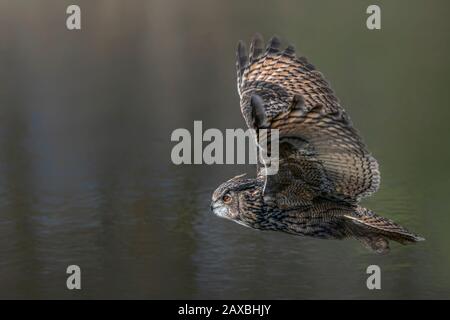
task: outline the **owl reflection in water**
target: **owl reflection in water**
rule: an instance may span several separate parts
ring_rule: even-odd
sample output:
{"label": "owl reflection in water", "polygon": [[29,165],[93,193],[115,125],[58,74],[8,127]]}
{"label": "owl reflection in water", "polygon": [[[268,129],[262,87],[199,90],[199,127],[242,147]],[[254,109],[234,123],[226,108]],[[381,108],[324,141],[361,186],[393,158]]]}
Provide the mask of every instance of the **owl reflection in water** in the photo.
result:
{"label": "owl reflection in water", "polygon": [[243,175],[232,178],[218,187],[213,193],[211,207],[216,215],[255,229],[279,231],[291,234],[326,239],[355,238],[370,249],[382,254],[389,251],[389,239],[404,244],[413,243],[424,239],[410,232],[398,224],[359,205],[360,200],[376,192],[380,184],[380,175],[377,161],[369,152],[323,75],[303,57],[297,57],[292,45],[281,51],[278,37],[272,38],[265,49],[261,35],[256,34],[252,40],[249,55],[244,44],[239,42],[237,52],[237,77],[241,111],[248,127],[257,131],[261,129],[278,129],[279,141],[278,174],[268,175],[263,165],[258,165],[256,178],[247,178]]}

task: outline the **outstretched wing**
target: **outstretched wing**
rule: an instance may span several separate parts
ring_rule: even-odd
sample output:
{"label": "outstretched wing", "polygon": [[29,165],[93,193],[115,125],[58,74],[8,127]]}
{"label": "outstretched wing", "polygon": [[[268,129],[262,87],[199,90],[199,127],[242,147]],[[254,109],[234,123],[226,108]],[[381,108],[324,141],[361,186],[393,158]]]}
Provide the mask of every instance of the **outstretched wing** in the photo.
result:
{"label": "outstretched wing", "polygon": [[329,111],[335,111],[341,108],[336,97],[321,73],[303,57],[296,57],[294,47],[290,45],[284,51],[280,51],[280,41],[276,36],[271,39],[266,49],[262,49],[264,44],[261,36],[257,33],[252,40],[249,57],[247,54],[245,45],[241,40],[238,44],[237,57],[238,90],[241,100],[241,110],[246,120],[249,121],[249,102],[252,95],[258,94],[265,102],[265,113],[268,118],[272,117],[283,111],[287,111],[291,104],[293,97],[297,94],[304,98],[306,105],[314,106],[320,103]]}
{"label": "outstretched wing", "polygon": [[354,128],[324,77],[304,57],[296,58],[294,48],[290,45],[283,51],[279,51],[280,41],[274,36],[264,51],[261,36],[256,35],[252,42],[248,57],[244,44],[239,42],[237,54],[238,89],[241,99],[241,110],[248,126],[255,129],[267,128],[279,130],[279,174],[267,176],[265,194],[275,199],[281,207],[290,208],[300,205],[318,196],[354,202],[376,191],[379,187],[380,177],[376,160],[371,156],[359,135]]}

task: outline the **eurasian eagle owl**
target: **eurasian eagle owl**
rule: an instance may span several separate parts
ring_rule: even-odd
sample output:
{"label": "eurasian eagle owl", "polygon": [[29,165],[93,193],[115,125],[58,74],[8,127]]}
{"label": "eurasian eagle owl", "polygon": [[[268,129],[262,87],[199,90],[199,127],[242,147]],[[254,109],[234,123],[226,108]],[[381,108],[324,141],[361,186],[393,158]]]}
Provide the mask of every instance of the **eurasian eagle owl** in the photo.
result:
{"label": "eurasian eagle owl", "polygon": [[256,178],[250,179],[240,176],[234,177],[217,188],[212,197],[212,210],[217,215],[255,229],[280,231],[292,234],[331,239],[355,237],[368,247],[380,253],[388,251],[390,239],[404,244],[424,240],[393,221],[382,217],[359,205],[359,200],[377,191],[380,183],[380,175],[377,161],[369,152],[323,75],[303,57],[296,57],[294,48],[290,46],[280,52],[280,40],[276,37],[272,38],[265,49],[261,35],[254,35],[248,56],[244,43],[239,41],[237,52],[237,79],[241,110],[249,129],[279,129],[279,172],[274,175],[266,175],[263,166],[258,166]]}

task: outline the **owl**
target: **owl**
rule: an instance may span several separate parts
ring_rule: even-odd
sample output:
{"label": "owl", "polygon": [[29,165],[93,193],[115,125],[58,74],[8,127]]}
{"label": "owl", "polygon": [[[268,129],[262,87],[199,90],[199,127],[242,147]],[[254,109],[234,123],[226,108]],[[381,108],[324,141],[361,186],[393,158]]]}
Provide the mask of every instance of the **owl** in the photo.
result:
{"label": "owl", "polygon": [[273,37],[265,48],[261,35],[257,34],[252,39],[248,55],[244,42],[239,42],[237,49],[237,87],[240,98],[240,107],[247,126],[257,132],[262,129],[278,129],[278,174],[268,174],[264,164],[258,164],[256,178],[248,178],[244,175],[237,176],[221,184],[213,193],[211,207],[214,214],[254,229],[278,231],[296,235],[327,239],[357,238],[365,247],[379,253],[389,252],[389,239],[404,244],[424,240],[393,221],[378,215],[360,205],[360,200],[376,192],[380,184],[380,175],[378,163],[370,153],[323,75],[304,57],[297,57],[293,45],[281,50],[279,37]]}

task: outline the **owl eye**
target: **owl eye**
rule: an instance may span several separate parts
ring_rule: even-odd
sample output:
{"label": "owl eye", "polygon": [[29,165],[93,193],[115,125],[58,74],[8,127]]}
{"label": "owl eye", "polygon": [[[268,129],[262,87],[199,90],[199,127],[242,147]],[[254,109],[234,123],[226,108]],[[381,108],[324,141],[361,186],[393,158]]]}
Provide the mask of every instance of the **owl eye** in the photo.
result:
{"label": "owl eye", "polygon": [[232,199],[233,198],[229,195],[227,194],[223,196],[222,199],[224,203],[230,203]]}

